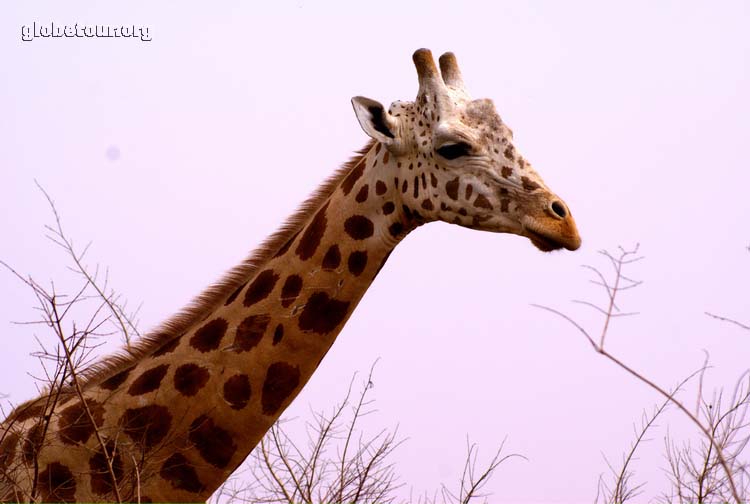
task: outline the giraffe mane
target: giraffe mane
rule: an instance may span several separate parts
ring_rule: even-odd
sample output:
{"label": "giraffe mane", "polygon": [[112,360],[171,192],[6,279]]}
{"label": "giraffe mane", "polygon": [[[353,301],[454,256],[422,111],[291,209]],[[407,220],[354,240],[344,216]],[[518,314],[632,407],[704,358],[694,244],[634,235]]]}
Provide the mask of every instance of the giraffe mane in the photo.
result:
{"label": "giraffe mane", "polygon": [[[245,283],[292,238],[300,231],[312,215],[333,192],[343,179],[362,160],[375,144],[375,140],[369,140],[365,146],[359,150],[316,189],[283,224],[279,229],[268,237],[239,264],[227,271],[221,279],[208,287],[177,313],[155,327],[128,348],[103,358],[76,374],[78,383],[83,388],[89,385],[98,383],[117,374],[134,365],[137,361],[183,335],[187,330],[203,320],[241,286]],[[22,413],[25,419],[35,415],[38,407],[46,401],[51,392],[58,393],[62,401],[76,393],[75,386],[71,384],[65,384],[56,391],[46,388],[38,398],[23,403],[15,408],[7,417],[5,421],[15,421]]]}

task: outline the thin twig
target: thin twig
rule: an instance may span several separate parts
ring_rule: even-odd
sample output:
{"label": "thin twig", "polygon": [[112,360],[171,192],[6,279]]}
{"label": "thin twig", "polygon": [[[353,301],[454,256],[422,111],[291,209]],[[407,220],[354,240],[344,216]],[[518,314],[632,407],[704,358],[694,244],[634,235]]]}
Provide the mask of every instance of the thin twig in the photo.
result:
{"label": "thin twig", "polygon": [[541,305],[532,305],[556,314],[570,323],[582,333],[597,352],[637,379],[651,388],[677,407],[681,411],[695,424],[714,448],[716,456],[726,475],[733,498],[737,503],[741,502],[734,480],[732,472],[721,447],[708,428],[690,411],[679,400],[642,374],[626,364],[607,351],[604,346],[606,336],[616,308],[614,299],[617,294],[623,266],[642,260],[642,256],[633,257],[638,251],[638,243],[632,251],[619,247],[620,253],[617,258],[605,250],[600,253],[609,259],[615,271],[614,286],[611,291],[608,307],[604,315],[604,322],[599,337],[598,345],[588,331],[570,317],[557,310]]}
{"label": "thin twig", "polygon": [[705,312],[706,315],[715,319],[726,322],[736,325],[741,328],[746,330],[750,330],[750,326],[733,319],[717,315],[709,312]]}
{"label": "thin twig", "polygon": [[121,503],[122,501],[117,480],[112,463],[112,457],[100,432],[81,387],[71,353],[64,335],[60,319],[57,313],[56,305],[51,304],[54,317],[53,321],[56,327],[56,332],[59,338],[63,350],[65,354],[65,358],[69,368],[73,385],[89,421],[94,428],[94,432],[107,464],[108,474],[111,480],[117,503]]}
{"label": "thin twig", "polygon": [[129,317],[124,314],[122,308],[109,296],[103,291],[107,289],[105,280],[105,289],[100,288],[96,279],[96,275],[92,276],[82,262],[84,256],[92,243],[87,244],[84,249],[80,254],[76,253],[72,242],[65,234],[62,227],[61,219],[54,202],[50,196],[39,182],[35,180],[35,184],[44,195],[49,204],[54,216],[56,228],[47,227],[54,235],[49,237],[54,242],[61,246],[70,256],[76,266],[74,271],[80,273],[95,291],[98,296],[105,302],[110,312],[116,319],[125,340],[126,347],[130,349],[131,343],[131,336],[128,328],[134,332],[136,336],[140,335],[136,326]]}

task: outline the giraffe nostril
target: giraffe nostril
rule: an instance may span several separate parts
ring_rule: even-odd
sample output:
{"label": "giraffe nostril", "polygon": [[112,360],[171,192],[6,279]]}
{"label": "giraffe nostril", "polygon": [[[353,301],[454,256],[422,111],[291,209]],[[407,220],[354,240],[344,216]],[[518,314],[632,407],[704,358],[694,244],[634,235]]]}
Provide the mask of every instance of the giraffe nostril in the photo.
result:
{"label": "giraffe nostril", "polygon": [[551,203],[550,207],[553,213],[557,216],[564,219],[567,215],[567,211],[563,203],[556,200]]}

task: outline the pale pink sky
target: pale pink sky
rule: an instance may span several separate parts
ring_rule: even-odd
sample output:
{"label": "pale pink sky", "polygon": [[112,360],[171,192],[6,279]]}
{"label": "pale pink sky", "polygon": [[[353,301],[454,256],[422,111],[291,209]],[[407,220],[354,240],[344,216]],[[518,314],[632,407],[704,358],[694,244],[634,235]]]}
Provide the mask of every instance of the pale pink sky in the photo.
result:
{"label": "pale pink sky", "polygon": [[[750,250],[747,147],[750,110],[750,8],[746,2],[472,2],[320,3],[297,0],[258,7],[248,3],[213,2],[5,3],[0,18],[0,258],[41,280],[58,277],[64,259],[42,236],[51,215],[33,180],[37,179],[56,200],[67,230],[82,245],[92,239],[90,258],[110,267],[111,282],[135,305],[142,302],[142,327],[152,326],[173,313],[265,238],[328,175],[366,141],[348,101],[359,94],[382,101],[413,100],[418,85],[410,54],[419,47],[456,53],[472,96],[492,98],[515,134],[516,146],[571,208],[584,241],[580,251],[541,254],[525,239],[435,224],[418,229],[399,246],[288,416],[306,416],[309,407],[326,408],[341,397],[354,371],[365,372],[379,356],[374,393],[378,410],[372,425],[397,425],[408,441],[395,453],[400,476],[415,494],[452,483],[460,476],[467,434],[487,456],[507,437],[506,449],[528,457],[503,464],[489,486],[497,502],[592,502],[599,474],[607,470],[602,454],[616,463],[632,441],[632,425],[659,397],[593,353],[582,337],[562,321],[529,306],[533,302],[561,308],[593,329],[600,319],[584,307],[569,303],[570,298],[602,299],[580,264],[606,266],[596,251],[639,242],[646,259],[630,272],[646,283],[623,298],[623,308],[642,315],[617,321],[610,335],[611,350],[662,385],[670,387],[701,365],[704,348],[712,357],[708,386],[730,385],[748,366],[750,334],[705,317],[706,309],[750,322]],[[9,322],[34,318],[32,297],[20,284],[4,273],[0,274],[0,341],[5,357],[0,372],[0,390],[16,403],[34,395],[33,330]],[[51,22],[149,26],[152,42],[127,39],[21,39],[21,25]],[[664,490],[662,447],[667,424],[675,435],[695,436],[675,412],[664,418],[634,468],[648,498]]]}

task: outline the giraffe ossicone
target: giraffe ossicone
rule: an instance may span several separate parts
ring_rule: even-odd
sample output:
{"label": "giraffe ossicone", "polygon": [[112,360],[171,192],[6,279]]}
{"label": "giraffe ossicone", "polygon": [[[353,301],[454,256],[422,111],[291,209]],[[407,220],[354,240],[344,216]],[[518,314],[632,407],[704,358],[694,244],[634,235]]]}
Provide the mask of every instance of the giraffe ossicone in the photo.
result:
{"label": "giraffe ossicone", "polygon": [[446,52],[439,60],[439,71],[429,51],[421,48],[413,55],[420,87],[415,102],[395,102],[387,109],[377,101],[359,96],[351,100],[361,126],[372,139],[360,153],[325,182],[288,222],[248,258],[186,308],[135,345],[129,352],[109,357],[82,374],[83,401],[74,388],[67,385],[17,407],[0,425],[0,500],[106,501],[115,499],[115,486],[123,500],[162,501],[194,501],[207,499],[241,463],[309,379],[395,246],[413,229],[431,221],[445,221],[474,229],[523,235],[542,251],[579,248],[580,240],[571,212],[513,147],[511,130],[503,123],[489,99],[472,100],[466,90],[454,55]]}

